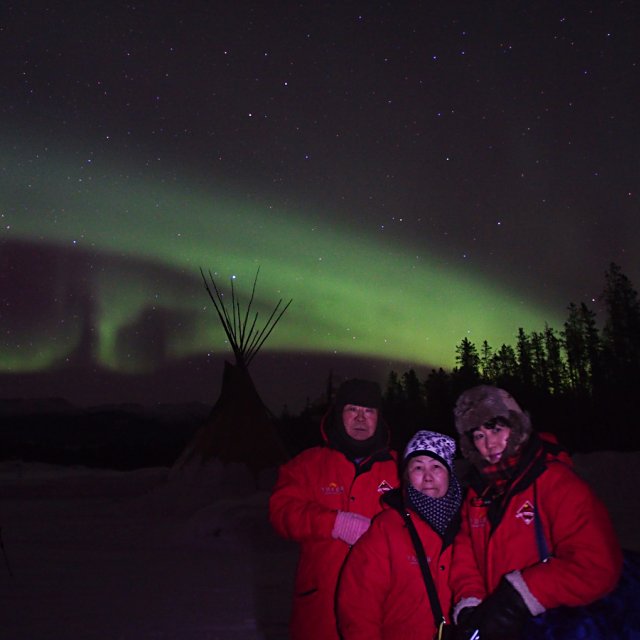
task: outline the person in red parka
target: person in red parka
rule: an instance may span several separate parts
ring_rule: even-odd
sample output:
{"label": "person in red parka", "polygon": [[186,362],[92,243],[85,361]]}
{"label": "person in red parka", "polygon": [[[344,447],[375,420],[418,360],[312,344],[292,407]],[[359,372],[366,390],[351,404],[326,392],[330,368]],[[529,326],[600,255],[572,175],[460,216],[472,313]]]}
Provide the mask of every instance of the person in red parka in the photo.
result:
{"label": "person in red parka", "polygon": [[[342,570],[337,593],[337,608],[338,626],[343,640],[433,640],[442,622],[449,621],[452,603],[451,593],[448,582],[453,540],[458,528],[462,491],[452,468],[455,454],[455,441],[447,435],[423,430],[417,432],[409,442],[403,456],[403,488],[388,492],[382,500],[390,507],[374,518],[370,528],[352,549]],[[407,517],[413,523],[423,549],[443,619],[435,615],[414,544],[408,528]]]}
{"label": "person in red parka", "polygon": [[324,444],[304,451],[281,467],[269,504],[270,521],[278,534],[301,545],[296,573],[290,628],[291,640],[338,640],[335,614],[335,594],[340,570],[351,547],[368,528],[372,517],[382,510],[381,497],[385,492],[398,486],[397,456],[389,447],[389,429],[381,415],[381,392],[377,383],[353,378],[345,382],[338,388],[334,404],[324,418],[321,427]]}
{"label": "person in red parka", "polygon": [[454,416],[462,453],[471,463],[470,485],[463,504],[461,528],[454,545],[450,582],[454,597],[454,619],[457,623],[456,638],[462,640],[478,637],[484,640],[521,638],[528,619],[560,606],[576,607],[594,602],[613,590],[621,574],[623,557],[608,512],[592,490],[572,469],[570,458],[551,436],[532,432],[530,418],[507,391],[493,386],[481,385],[463,392],[455,405]]}

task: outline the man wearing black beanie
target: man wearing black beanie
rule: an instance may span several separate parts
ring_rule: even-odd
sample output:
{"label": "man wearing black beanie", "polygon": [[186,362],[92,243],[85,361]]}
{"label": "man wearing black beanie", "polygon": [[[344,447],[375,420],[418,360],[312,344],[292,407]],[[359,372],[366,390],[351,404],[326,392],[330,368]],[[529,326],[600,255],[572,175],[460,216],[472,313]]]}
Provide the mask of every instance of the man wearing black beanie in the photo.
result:
{"label": "man wearing black beanie", "polygon": [[334,402],[322,421],[321,428],[324,444],[304,451],[280,468],[278,480],[270,500],[270,520],[276,531],[284,537],[300,543],[300,556],[297,569],[290,629],[292,640],[339,640],[334,610],[336,589],[339,573],[350,548],[369,527],[370,521],[382,508],[380,499],[383,493],[399,485],[396,453],[389,448],[389,429],[381,414],[381,392],[378,384],[368,380],[352,379],[343,383],[337,391]]}

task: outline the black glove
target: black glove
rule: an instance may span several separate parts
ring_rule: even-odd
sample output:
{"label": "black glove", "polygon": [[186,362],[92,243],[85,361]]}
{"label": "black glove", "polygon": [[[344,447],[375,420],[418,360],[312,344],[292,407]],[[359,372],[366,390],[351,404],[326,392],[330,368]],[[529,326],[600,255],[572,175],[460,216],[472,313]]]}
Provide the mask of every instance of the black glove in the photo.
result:
{"label": "black glove", "polygon": [[471,619],[477,607],[475,606],[469,606],[460,610],[457,616],[457,622],[454,628],[454,632],[453,636],[454,640],[469,640],[472,636],[476,628],[472,626]]}
{"label": "black glove", "polygon": [[498,586],[481,604],[476,607],[465,622],[466,629],[471,632],[462,638],[470,638],[475,630],[479,630],[480,640],[517,640],[527,619],[531,616],[530,612],[518,591],[503,577]]}

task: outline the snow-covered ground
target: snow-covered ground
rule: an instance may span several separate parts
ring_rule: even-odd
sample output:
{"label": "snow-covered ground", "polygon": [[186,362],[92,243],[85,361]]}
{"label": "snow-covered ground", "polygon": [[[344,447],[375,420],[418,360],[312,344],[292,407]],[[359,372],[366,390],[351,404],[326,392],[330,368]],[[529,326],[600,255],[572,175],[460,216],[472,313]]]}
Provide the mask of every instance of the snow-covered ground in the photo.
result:
{"label": "snow-covered ground", "polygon": [[[211,466],[204,475],[172,477],[165,468],[121,472],[7,462],[0,464],[0,525],[5,554],[0,560],[0,634],[2,640],[222,640],[285,639],[297,550],[296,545],[281,540],[271,531],[267,518],[268,495],[273,476],[262,478],[259,490],[242,467]],[[579,455],[574,458],[577,470],[589,480],[608,505],[624,547],[640,551],[640,452]]]}

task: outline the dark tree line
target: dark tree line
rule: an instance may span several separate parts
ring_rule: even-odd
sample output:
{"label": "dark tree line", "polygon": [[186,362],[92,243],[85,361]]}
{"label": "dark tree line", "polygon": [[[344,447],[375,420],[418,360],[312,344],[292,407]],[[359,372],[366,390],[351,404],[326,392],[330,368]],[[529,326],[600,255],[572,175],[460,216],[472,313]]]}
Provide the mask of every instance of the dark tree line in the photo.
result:
{"label": "dark tree line", "polygon": [[421,382],[413,369],[401,374],[391,371],[384,396],[385,412],[394,426],[396,446],[401,446],[419,428],[431,428],[453,434],[452,408],[456,398],[462,391],[477,384],[491,384],[507,388],[531,414],[534,425],[540,430],[551,431],[573,451],[640,449],[640,426],[633,410],[640,395],[640,301],[637,293],[618,265],[612,263],[605,275],[605,286],[600,301],[604,318],[600,327],[595,312],[584,303],[567,305],[568,315],[561,330],[546,326],[541,330],[527,333],[520,327],[515,344],[490,345],[485,339],[479,346],[465,337],[456,347],[456,365],[452,371],[434,370]]}

